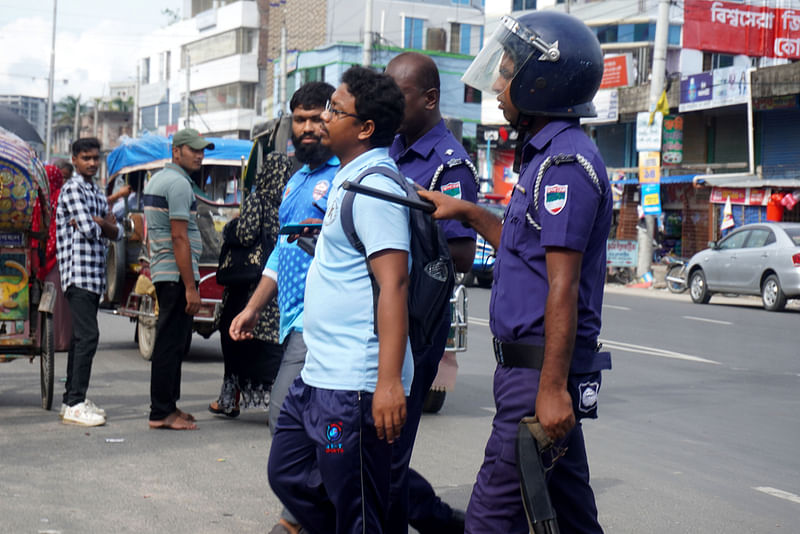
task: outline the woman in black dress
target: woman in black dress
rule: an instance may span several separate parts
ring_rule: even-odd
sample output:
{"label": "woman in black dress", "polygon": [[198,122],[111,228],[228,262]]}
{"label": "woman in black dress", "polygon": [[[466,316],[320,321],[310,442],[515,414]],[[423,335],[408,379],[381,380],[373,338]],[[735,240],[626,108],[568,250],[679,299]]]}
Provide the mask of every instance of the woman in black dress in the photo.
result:
{"label": "woman in black dress", "polygon": [[[282,354],[282,347],[279,343],[279,313],[274,299],[265,307],[253,332],[253,339],[233,342],[228,333],[233,318],[244,309],[260,280],[260,276],[250,284],[226,287],[223,294],[219,325],[224,363],[224,377],[219,397],[209,405],[209,412],[230,417],[237,417],[243,407],[268,407],[270,390],[278,370]],[[267,241],[272,244],[276,243],[278,232],[278,211],[283,190],[290,176],[291,163],[285,154],[269,153],[256,177],[255,191],[245,199],[240,216],[225,227],[224,234],[233,233],[228,239],[232,238],[244,247],[249,247],[262,238],[262,228],[266,227]],[[268,250],[262,250],[264,262],[271,251],[271,244]]]}

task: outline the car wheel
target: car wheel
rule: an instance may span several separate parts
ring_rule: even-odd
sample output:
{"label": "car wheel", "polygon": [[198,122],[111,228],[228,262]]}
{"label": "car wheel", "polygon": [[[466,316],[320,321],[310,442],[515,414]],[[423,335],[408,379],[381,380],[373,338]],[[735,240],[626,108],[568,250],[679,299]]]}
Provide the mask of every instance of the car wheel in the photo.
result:
{"label": "car wheel", "polygon": [[762,286],[761,292],[763,305],[764,309],[768,311],[779,311],[783,310],[786,304],[786,297],[781,288],[779,280],[777,276],[773,274],[767,277]]}
{"label": "car wheel", "polygon": [[711,294],[708,290],[705,277],[702,270],[698,269],[691,274],[690,279],[690,294],[694,303],[705,304],[709,302]]}

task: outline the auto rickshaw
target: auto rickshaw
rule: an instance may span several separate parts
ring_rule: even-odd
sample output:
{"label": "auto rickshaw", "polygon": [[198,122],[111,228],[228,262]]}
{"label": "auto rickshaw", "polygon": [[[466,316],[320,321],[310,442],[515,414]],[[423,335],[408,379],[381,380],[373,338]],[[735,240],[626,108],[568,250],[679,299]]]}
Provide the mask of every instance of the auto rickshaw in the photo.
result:
{"label": "auto rickshaw", "polygon": [[[107,156],[108,174],[107,192],[111,193],[126,184],[132,188],[131,194],[110,208],[123,222],[126,231],[122,241],[111,244],[107,259],[107,273],[108,289],[103,304],[115,314],[126,317],[137,324],[134,336],[143,359],[149,360],[153,350],[158,309],[153,285],[150,281],[146,228],[142,193],[149,177],[171,160],[171,143],[166,137],[147,135],[136,139],[127,139]],[[216,283],[216,273],[222,241],[222,227],[238,214],[243,193],[249,186],[241,179],[252,145],[249,141],[214,138],[207,139],[215,144],[214,150],[206,150],[202,169],[193,175],[198,223],[203,243],[199,264],[201,308],[194,317],[193,330],[208,339],[215,330],[218,307],[222,304],[223,288]]]}
{"label": "auto rickshaw", "polygon": [[[27,358],[30,362],[38,355],[40,366],[41,404],[46,411],[52,409],[54,378],[54,347],[53,310],[56,287],[50,282],[43,284],[37,277],[35,256],[39,249],[32,249],[32,239],[47,241],[47,227],[56,222],[50,220],[48,183],[43,166],[33,150],[20,138],[0,127],[0,363]],[[43,208],[39,233],[32,232],[33,213],[37,198]]]}

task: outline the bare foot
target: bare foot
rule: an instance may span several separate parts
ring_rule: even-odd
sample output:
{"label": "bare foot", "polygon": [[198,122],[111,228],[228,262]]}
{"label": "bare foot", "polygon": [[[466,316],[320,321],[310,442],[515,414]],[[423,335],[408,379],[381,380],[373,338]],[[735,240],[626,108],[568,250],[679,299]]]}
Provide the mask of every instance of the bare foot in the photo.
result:
{"label": "bare foot", "polygon": [[183,419],[187,421],[193,422],[197,419],[191,414],[183,411],[177,408],[176,407],[176,412],[179,418]]}
{"label": "bare foot", "polygon": [[187,430],[196,430],[197,426],[193,422],[181,417],[177,411],[174,412],[164,419],[155,421],[149,421],[149,427],[152,429]]}
{"label": "bare foot", "polygon": [[291,534],[299,534],[300,532],[300,525],[293,524],[282,518],[279,519],[279,524],[280,524],[286,528]]}

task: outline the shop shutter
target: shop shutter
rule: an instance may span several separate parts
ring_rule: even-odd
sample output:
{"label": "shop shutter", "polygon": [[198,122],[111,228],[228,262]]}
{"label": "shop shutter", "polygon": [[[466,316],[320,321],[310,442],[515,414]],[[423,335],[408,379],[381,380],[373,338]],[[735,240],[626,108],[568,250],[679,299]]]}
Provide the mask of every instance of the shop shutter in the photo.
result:
{"label": "shop shutter", "polygon": [[800,110],[794,109],[790,110],[778,110],[762,112],[762,121],[763,127],[761,161],[763,172],[765,178],[800,178],[800,148],[798,148],[798,139],[800,139]]}
{"label": "shop shutter", "polygon": [[683,162],[689,164],[707,163],[707,136],[705,120],[701,112],[681,114],[681,116],[684,120],[683,145]]}

